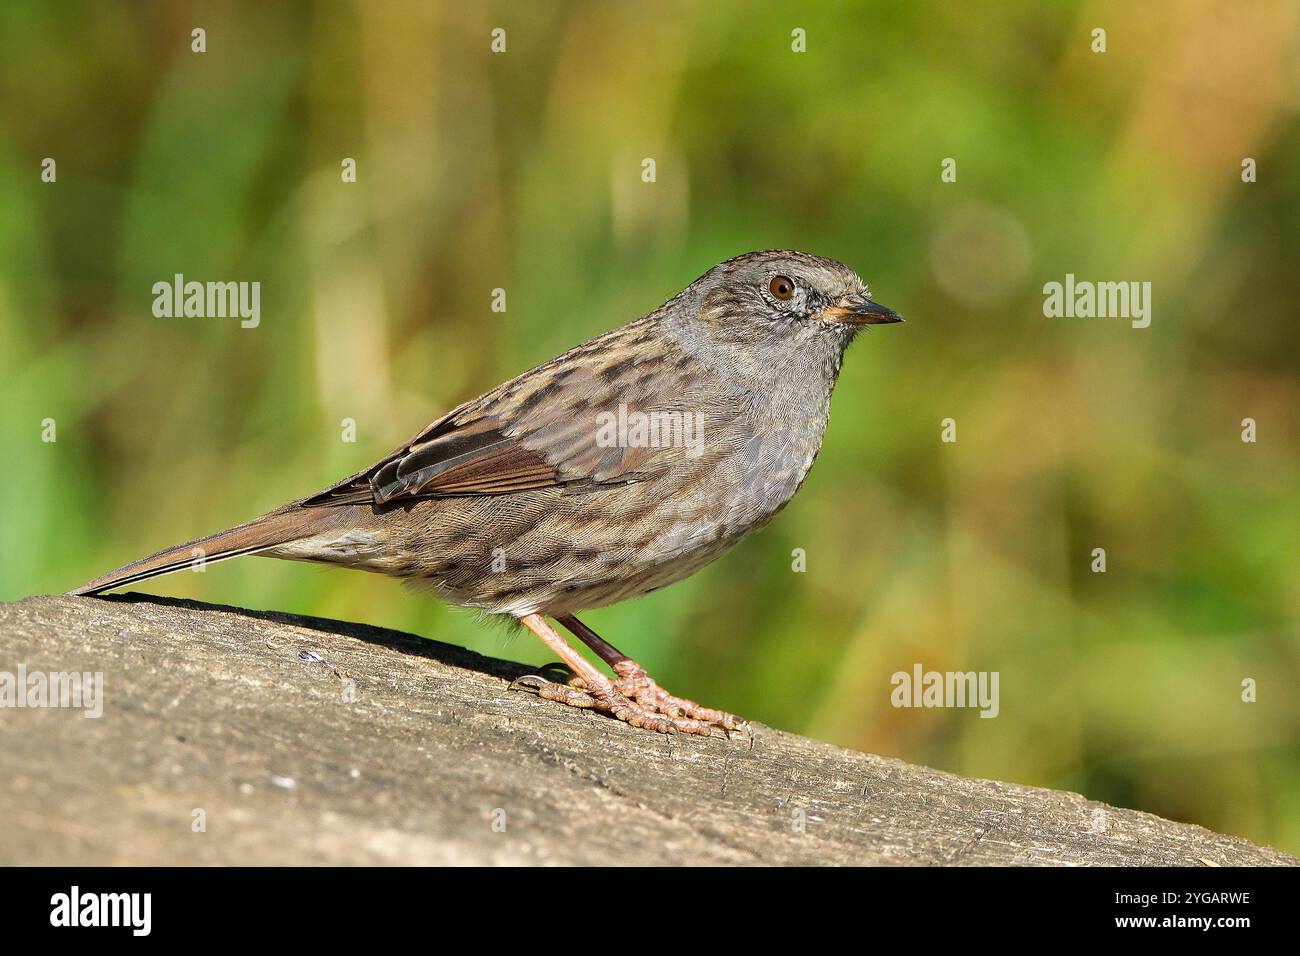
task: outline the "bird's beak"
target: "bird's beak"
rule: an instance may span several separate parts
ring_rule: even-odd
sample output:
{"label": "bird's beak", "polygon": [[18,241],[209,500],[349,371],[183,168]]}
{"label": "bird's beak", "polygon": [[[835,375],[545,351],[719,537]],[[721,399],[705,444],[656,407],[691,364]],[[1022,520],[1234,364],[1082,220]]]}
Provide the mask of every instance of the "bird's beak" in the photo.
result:
{"label": "bird's beak", "polygon": [[844,297],[835,305],[823,310],[820,317],[828,321],[854,326],[903,322],[903,317],[889,309],[861,295],[853,294]]}

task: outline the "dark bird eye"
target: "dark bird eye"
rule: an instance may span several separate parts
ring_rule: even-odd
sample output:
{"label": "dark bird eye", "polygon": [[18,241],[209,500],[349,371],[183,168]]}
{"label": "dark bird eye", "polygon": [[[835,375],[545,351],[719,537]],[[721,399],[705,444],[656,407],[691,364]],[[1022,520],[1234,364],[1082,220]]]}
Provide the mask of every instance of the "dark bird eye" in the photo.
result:
{"label": "dark bird eye", "polygon": [[782,301],[787,301],[792,298],[794,291],[794,283],[790,278],[783,275],[778,275],[773,278],[769,285],[770,290],[773,296]]}

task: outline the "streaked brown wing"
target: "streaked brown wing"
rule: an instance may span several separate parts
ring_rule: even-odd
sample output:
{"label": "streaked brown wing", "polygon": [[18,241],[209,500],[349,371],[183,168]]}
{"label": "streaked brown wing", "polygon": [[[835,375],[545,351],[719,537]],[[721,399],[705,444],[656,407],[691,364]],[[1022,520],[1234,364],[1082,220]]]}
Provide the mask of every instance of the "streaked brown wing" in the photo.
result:
{"label": "streaked brown wing", "polygon": [[[508,493],[564,485],[576,487],[643,480],[682,461],[683,448],[603,446],[597,440],[597,416],[602,412],[616,413],[620,404],[636,410],[681,410],[703,413],[690,407],[689,396],[697,390],[701,367],[659,336],[648,319],[612,331],[516,378],[447,414],[380,463],[303,504],[388,503],[408,498]],[[735,417],[739,405],[710,409],[710,419]]]}
{"label": "streaked brown wing", "polygon": [[496,494],[549,486],[556,483],[556,470],[540,453],[530,451],[502,432],[499,422],[490,415],[470,419],[459,425],[448,421],[438,433],[412,443],[404,453],[381,465],[367,478],[376,502],[384,503],[405,495]]}

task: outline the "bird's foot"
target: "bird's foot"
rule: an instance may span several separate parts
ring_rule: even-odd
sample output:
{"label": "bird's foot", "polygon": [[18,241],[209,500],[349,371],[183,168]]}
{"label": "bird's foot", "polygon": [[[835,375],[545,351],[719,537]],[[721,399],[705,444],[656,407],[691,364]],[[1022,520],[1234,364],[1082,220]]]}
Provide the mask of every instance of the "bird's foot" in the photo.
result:
{"label": "bird's foot", "polygon": [[610,715],[635,727],[668,734],[681,733],[710,735],[712,725],[686,717],[671,717],[656,713],[651,709],[626,697],[607,682],[605,687],[590,690],[581,678],[573,677],[566,683],[551,682],[539,675],[526,675],[512,682],[509,688],[531,692],[544,699],[583,709],[594,709]]}
{"label": "bird's foot", "polygon": [[626,697],[655,712],[671,718],[688,718],[707,724],[715,725],[729,731],[743,727],[746,721],[732,714],[703,706],[693,701],[670,694],[658,685],[638,663],[625,659],[612,666],[619,678],[613,682],[614,688]]}
{"label": "bird's foot", "polygon": [[676,697],[664,691],[635,662],[627,661],[614,666],[619,679],[594,688],[562,665],[548,665],[543,672],[552,668],[566,676],[560,681],[549,680],[541,674],[525,675],[511,684],[511,689],[526,690],[542,698],[578,708],[599,710],[636,727],[663,733],[685,733],[708,736],[716,726],[728,731],[744,726],[745,722],[731,714],[703,707],[691,701]]}

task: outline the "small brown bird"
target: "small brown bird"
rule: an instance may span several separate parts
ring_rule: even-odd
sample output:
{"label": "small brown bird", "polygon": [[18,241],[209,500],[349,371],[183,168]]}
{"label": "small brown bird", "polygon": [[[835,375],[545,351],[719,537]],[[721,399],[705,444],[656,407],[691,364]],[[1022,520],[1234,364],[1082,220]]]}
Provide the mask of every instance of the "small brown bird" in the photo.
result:
{"label": "small brown bird", "polygon": [[[557,654],[572,674],[563,684],[532,675],[516,683],[548,700],[604,711],[639,728],[704,734],[741,724],[735,716],[668,694],[640,667],[575,618],[575,613],[657,590],[693,574],[770,520],[800,488],[820,448],[844,351],[862,326],[903,321],[899,315],[873,302],[860,276],[837,261],[793,251],[748,253],[719,264],[650,314],[587,342],[452,410],[383,460],[329,488],[232,529],[156,553],[101,576],[70,593],[93,594],[192,566],[250,554],[343,565],[426,583],[447,601],[519,620]],[[617,678],[604,676],[545,621],[554,617],[610,665]]]}

